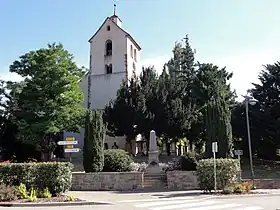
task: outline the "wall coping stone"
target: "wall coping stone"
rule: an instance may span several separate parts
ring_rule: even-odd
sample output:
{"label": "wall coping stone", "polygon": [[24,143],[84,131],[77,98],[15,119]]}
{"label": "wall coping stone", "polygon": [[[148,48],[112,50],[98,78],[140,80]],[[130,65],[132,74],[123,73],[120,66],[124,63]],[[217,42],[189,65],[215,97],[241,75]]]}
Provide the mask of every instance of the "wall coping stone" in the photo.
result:
{"label": "wall coping stone", "polygon": [[88,172],[90,173],[82,172],[72,172],[72,174],[95,174],[108,175],[106,174],[110,175],[114,174],[119,175],[133,174],[132,175],[134,174],[136,175],[139,174],[143,174],[143,172]]}

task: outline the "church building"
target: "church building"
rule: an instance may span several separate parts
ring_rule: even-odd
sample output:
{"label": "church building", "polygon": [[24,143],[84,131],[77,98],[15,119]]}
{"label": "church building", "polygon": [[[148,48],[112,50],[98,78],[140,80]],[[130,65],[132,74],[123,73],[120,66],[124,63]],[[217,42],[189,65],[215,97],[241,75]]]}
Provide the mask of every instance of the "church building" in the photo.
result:
{"label": "church building", "polygon": [[[138,75],[141,71],[140,60],[140,55],[141,47],[137,42],[122,26],[122,22],[119,16],[116,15],[116,5],[114,5],[114,15],[107,17],[95,33],[89,38],[90,50],[89,70],[81,82],[80,87],[84,95],[84,107],[88,109],[104,109],[105,105],[115,98],[118,90],[123,80],[127,81],[132,75],[134,70]],[[121,148],[126,149],[126,144],[125,137],[112,137],[106,136],[105,143],[105,147],[111,149],[116,143],[120,149]],[[81,133],[73,133],[67,132],[64,134],[64,138],[69,137],[74,137],[79,143],[76,147],[82,150],[84,139],[84,129],[81,129]],[[71,154],[75,156],[82,156],[82,151],[77,154]],[[134,153],[137,151],[130,151]]]}

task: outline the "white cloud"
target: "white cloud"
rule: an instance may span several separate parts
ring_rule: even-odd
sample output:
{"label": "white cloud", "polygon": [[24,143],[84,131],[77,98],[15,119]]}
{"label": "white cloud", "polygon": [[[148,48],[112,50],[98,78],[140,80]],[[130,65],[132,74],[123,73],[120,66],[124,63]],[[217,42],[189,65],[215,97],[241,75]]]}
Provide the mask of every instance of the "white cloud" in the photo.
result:
{"label": "white cloud", "polygon": [[3,80],[8,81],[12,81],[14,82],[22,80],[23,78],[19,75],[18,74],[9,72],[9,70],[8,70],[9,68],[0,68],[1,69],[0,74],[0,79]]}
{"label": "white cloud", "polygon": [[[200,58],[197,55],[197,59],[201,62],[207,62],[215,64],[221,67],[226,66],[228,72],[233,72],[233,77],[231,80],[231,84],[232,88],[236,90],[238,96],[238,100],[243,100],[241,95],[245,95],[248,89],[252,88],[251,83],[258,83],[258,75],[262,69],[262,65],[275,63],[279,58],[278,53],[271,51],[264,51],[264,50],[260,53],[246,53],[235,55],[226,56],[221,58]],[[157,56],[153,58],[144,59],[141,63],[144,66],[154,65],[156,70],[160,73],[164,64],[170,59],[171,55],[164,55],[160,56]]]}

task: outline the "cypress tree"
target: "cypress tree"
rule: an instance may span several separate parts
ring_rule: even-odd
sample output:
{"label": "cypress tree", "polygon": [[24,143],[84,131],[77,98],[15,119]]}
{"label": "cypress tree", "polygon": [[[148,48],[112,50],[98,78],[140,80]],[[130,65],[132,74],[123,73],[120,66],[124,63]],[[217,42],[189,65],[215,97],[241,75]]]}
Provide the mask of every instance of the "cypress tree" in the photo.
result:
{"label": "cypress tree", "polygon": [[218,152],[217,157],[225,157],[227,156],[232,143],[232,132],[230,120],[231,120],[231,116],[230,111],[227,107],[226,103],[225,102],[218,98],[212,98],[208,104],[206,109],[205,124],[206,130],[207,148],[207,152],[208,156],[212,156],[212,142],[218,142]]}
{"label": "cypress tree", "polygon": [[104,141],[105,137],[106,127],[103,121],[103,116],[101,111],[95,110],[89,110],[86,115],[85,126],[85,136],[84,140],[83,157],[83,164],[85,172],[98,172],[103,170],[104,162]]}

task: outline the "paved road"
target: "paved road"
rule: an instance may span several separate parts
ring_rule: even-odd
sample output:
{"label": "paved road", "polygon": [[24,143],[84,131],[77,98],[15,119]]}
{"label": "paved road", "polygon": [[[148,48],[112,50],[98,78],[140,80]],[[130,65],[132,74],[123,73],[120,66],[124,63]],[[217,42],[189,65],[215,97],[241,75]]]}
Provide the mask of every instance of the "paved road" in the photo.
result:
{"label": "paved road", "polygon": [[[134,200],[127,198],[127,200],[121,200],[114,202],[114,205],[90,206],[54,207],[32,208],[36,210],[81,210],[79,209],[86,210],[275,210],[280,207],[279,196],[273,195],[268,196],[247,196],[226,198],[224,197],[202,196],[190,196],[180,197],[158,198],[140,199]],[[26,210],[30,208],[12,208],[14,210]],[[11,209],[11,208],[0,208],[2,210]]]}

